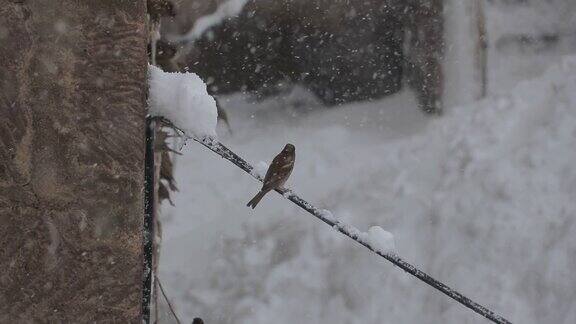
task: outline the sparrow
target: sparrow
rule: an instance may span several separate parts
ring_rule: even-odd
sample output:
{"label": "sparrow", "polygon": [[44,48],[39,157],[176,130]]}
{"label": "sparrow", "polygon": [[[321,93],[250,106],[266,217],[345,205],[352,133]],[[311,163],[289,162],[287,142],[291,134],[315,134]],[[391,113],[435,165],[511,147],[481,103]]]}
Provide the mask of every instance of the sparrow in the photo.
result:
{"label": "sparrow", "polygon": [[293,169],[295,160],[295,147],[291,144],[286,144],[284,148],[273,160],[266,173],[263,183],[262,189],[248,202],[247,206],[254,209],[267,192],[276,189],[281,189],[289,177]]}

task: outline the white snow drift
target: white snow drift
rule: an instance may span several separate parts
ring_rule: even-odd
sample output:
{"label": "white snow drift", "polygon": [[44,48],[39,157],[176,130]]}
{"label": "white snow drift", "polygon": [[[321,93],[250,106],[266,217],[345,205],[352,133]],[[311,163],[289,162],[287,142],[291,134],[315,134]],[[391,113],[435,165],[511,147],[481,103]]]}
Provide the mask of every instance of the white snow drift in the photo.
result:
{"label": "white snow drift", "polygon": [[195,73],[174,73],[164,72],[158,67],[149,65],[149,113],[153,116],[159,116],[167,118],[176,126],[185,131],[188,136],[194,135],[201,138],[205,136],[216,137],[217,112],[215,100],[207,93],[205,84]]}
{"label": "white snow drift", "polygon": [[[237,152],[254,161],[271,159],[286,142],[295,143],[298,160],[288,185],[320,208],[329,208],[337,219],[364,229],[377,224],[394,233],[397,254],[437,278],[516,323],[575,323],[576,209],[576,58],[566,58],[539,78],[521,83],[511,93],[494,96],[481,102],[453,109],[451,113],[428,124],[409,100],[402,105],[394,98],[314,113],[302,119],[307,110],[273,108],[277,101],[242,107],[242,101],[232,98],[230,113],[236,127],[234,137],[224,141]],[[161,275],[180,313],[188,320],[197,315],[212,323],[381,323],[483,323],[487,321],[369,252],[307,214],[278,195],[271,194],[254,210],[243,207],[260,184],[227,162],[196,144],[186,148],[176,175],[181,191],[175,196],[176,209],[166,209]]]}

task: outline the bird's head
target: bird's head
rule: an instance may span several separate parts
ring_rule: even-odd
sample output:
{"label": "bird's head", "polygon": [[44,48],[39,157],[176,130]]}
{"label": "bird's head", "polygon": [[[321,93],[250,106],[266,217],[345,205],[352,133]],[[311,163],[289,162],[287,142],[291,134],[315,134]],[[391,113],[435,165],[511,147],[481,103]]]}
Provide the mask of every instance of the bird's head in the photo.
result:
{"label": "bird's head", "polygon": [[287,143],[289,144],[286,144],[283,150],[284,152],[293,153],[295,152],[295,146],[293,144]]}

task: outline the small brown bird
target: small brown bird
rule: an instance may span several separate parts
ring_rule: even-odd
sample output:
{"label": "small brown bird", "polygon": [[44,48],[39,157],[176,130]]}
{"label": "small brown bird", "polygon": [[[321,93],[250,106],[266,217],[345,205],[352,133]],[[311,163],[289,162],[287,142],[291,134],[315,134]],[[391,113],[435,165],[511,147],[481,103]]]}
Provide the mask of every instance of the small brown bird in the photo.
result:
{"label": "small brown bird", "polygon": [[262,188],[246,206],[250,207],[254,209],[267,192],[273,190],[282,188],[289,177],[293,169],[295,160],[295,147],[291,144],[286,144],[283,150],[273,159],[272,163],[268,169],[264,179]]}

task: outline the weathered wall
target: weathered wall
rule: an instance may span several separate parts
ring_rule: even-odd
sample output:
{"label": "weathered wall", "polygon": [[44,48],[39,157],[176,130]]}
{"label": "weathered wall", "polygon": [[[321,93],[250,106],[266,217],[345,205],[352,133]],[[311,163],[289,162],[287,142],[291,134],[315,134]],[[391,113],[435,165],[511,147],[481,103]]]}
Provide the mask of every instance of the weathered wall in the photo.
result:
{"label": "weathered wall", "polygon": [[93,1],[52,1],[0,0],[0,154],[0,322],[139,322],[141,304],[144,141],[146,86],[146,37],[144,0],[124,1],[109,0]]}

